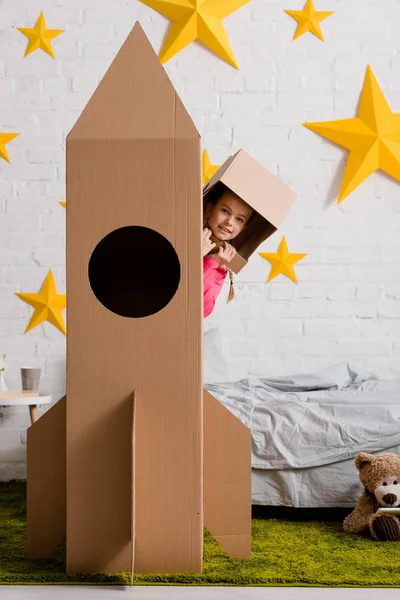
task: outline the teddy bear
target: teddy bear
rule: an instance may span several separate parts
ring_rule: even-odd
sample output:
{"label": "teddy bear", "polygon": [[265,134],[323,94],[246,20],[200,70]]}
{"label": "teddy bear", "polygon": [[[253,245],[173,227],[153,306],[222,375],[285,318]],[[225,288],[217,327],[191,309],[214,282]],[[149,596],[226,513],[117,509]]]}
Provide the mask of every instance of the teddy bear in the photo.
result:
{"label": "teddy bear", "polygon": [[400,522],[396,514],[376,513],[379,507],[388,507],[392,508],[400,506],[400,456],[392,453],[383,453],[379,455],[374,455],[364,452],[359,452],[355,458],[355,465],[359,472],[360,481],[364,487],[364,491],[352,513],[345,518],[343,526],[345,532],[357,534],[370,532],[374,538],[380,541],[400,541]]}

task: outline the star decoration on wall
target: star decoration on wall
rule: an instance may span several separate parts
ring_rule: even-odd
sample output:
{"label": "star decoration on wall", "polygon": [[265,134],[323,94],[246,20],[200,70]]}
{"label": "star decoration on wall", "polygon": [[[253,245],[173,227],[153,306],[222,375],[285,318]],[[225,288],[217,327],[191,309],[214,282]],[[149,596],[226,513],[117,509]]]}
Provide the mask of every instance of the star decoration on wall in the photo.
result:
{"label": "star decoration on wall", "polygon": [[221,165],[212,165],[210,160],[208,154],[207,150],[204,150],[202,156],[202,180],[203,184],[206,184],[216,172],[217,172]]}
{"label": "star decoration on wall", "polygon": [[400,113],[393,113],[389,106],[385,97],[370,66],[367,66],[361,97],[359,111],[357,117],[341,120],[302,124],[307,128],[313,131],[350,151],[348,160],[339,196],[338,203],[342,201],[374,172],[380,169],[400,182]]}
{"label": "star decoration on wall", "polygon": [[236,68],[239,68],[230,45],[222,20],[247,3],[251,0],[139,0],[173,21],[159,55],[160,60],[163,64],[191,43],[198,40],[221,58]]}
{"label": "star decoration on wall", "polygon": [[66,30],[48,29],[43,12],[41,12],[39,17],[36,22],[34,28],[16,28],[29,39],[29,43],[25,52],[24,57],[30,54],[36,50],[41,49],[54,58],[55,58],[51,42],[55,38]]}
{"label": "star decoration on wall", "polygon": [[52,271],[50,270],[43,283],[39,293],[16,293],[15,295],[35,309],[27,328],[24,333],[26,333],[43,322],[48,321],[58,329],[65,335],[66,329],[63,317],[62,312],[66,307],[66,295],[57,293]]}
{"label": "star decoration on wall", "polygon": [[65,208],[66,208],[66,201],[59,201],[59,204]]}
{"label": "star decoration on wall", "polygon": [[324,41],[324,39],[320,25],[321,22],[334,14],[334,12],[322,11],[316,11],[313,0],[307,0],[302,10],[285,10],[284,12],[296,20],[298,24],[293,39],[294,40],[298,38],[307,32],[309,32],[313,34],[321,40]]}
{"label": "star decoration on wall", "polygon": [[14,139],[19,135],[21,134],[18,133],[0,133],[0,157],[10,163],[11,162],[9,156],[6,146],[6,145]]}
{"label": "star decoration on wall", "polygon": [[267,283],[282,273],[284,275],[296,283],[298,283],[296,275],[294,270],[293,265],[308,255],[309,254],[301,254],[289,253],[288,247],[284,236],[283,237],[276,253],[272,253],[258,252],[259,255],[271,264],[271,269],[267,281]]}

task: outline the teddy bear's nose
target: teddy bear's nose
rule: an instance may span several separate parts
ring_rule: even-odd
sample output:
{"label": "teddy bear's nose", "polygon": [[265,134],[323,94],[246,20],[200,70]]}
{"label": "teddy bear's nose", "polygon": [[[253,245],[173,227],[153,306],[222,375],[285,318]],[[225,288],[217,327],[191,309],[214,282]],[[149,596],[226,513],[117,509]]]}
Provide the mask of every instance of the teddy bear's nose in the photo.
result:
{"label": "teddy bear's nose", "polygon": [[393,505],[397,500],[397,496],[394,494],[390,493],[383,495],[382,499],[386,504]]}

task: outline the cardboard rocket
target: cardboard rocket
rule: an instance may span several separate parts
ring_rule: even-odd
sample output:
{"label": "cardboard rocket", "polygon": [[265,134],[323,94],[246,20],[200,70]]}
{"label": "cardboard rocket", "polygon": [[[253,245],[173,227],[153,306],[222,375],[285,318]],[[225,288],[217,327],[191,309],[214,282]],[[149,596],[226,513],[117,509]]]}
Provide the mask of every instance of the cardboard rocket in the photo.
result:
{"label": "cardboard rocket", "polygon": [[28,429],[27,521],[29,558],[47,557],[66,535],[67,572],[202,573],[203,527],[207,527],[231,556],[251,556],[251,432],[203,388],[203,291],[201,241],[203,223],[200,136],[140,26],[136,24],[67,138],[67,230],[66,247],[68,318],[66,395]]}
{"label": "cardboard rocket", "polygon": [[251,431],[203,388],[203,281],[201,244],[203,220],[203,203],[226,187],[249,203],[258,212],[247,230],[236,239],[238,271],[261,242],[279,226],[294,200],[294,194],[243,150],[229,159],[208,183],[202,196],[200,136],[139,24],[136,24],[67,138],[67,226],[66,249],[68,316],[67,359],[67,394],[27,430],[27,557],[44,559],[66,536],[67,572],[202,573],[203,528],[206,526],[231,557],[251,557]]}
{"label": "cardboard rocket", "polygon": [[[67,571],[130,571],[132,541],[135,543],[135,572],[201,572],[202,559],[202,328],[201,255],[199,234],[201,211],[200,137],[140,26],[136,25],[67,138],[67,292],[68,304],[66,441],[67,447]],[[135,396],[135,436],[132,430],[134,392]]]}

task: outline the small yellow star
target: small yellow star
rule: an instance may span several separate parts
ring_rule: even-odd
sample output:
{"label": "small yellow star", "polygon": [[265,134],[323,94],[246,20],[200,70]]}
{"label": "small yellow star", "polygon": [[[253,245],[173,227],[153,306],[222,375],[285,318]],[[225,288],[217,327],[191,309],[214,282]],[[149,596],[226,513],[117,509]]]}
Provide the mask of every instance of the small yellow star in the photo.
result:
{"label": "small yellow star", "polygon": [[206,184],[213,175],[217,172],[220,167],[220,165],[212,165],[208,155],[207,149],[203,151],[202,160],[202,176],[203,184]]}
{"label": "small yellow star", "polygon": [[293,41],[308,31],[313,34],[321,40],[324,41],[324,39],[320,25],[321,22],[335,13],[331,12],[323,11],[316,11],[313,0],[307,0],[302,10],[285,10],[284,12],[297,21],[298,23],[293,39]]}
{"label": "small yellow star", "polygon": [[380,169],[398,181],[400,181],[400,113],[393,113],[388,104],[370,66],[367,68],[357,117],[340,120],[302,124],[307,128],[350,151],[348,160],[339,196],[338,203],[342,201],[374,172]]}
{"label": "small yellow star", "polygon": [[258,252],[259,255],[270,263],[272,268],[271,268],[267,282],[269,282],[280,274],[282,274],[286,276],[296,283],[298,283],[293,265],[308,255],[306,254],[294,254],[289,253],[285,237],[283,237],[276,253],[268,253]]}
{"label": "small yellow star", "polygon": [[66,308],[66,295],[57,293],[53,276],[52,271],[50,270],[43,283],[39,293],[16,293],[15,295],[34,308],[34,312],[24,333],[26,333],[46,320],[48,321],[63,333],[66,334],[66,329],[62,313],[61,311]]}
{"label": "small yellow star", "polygon": [[164,63],[175,55],[192,42],[198,40],[223,59],[236,68],[239,68],[230,45],[227,35],[222,23],[223,19],[250,1],[251,0],[139,0],[173,21],[159,56],[161,62]]}
{"label": "small yellow star", "polygon": [[0,157],[4,159],[8,162],[10,163],[11,162],[6,148],[6,144],[13,140],[15,138],[19,135],[21,134],[18,133],[0,133]]}
{"label": "small yellow star", "polygon": [[66,207],[66,201],[59,201],[60,205],[64,207],[65,209]]}
{"label": "small yellow star", "polygon": [[34,51],[40,48],[54,58],[55,57],[51,43],[50,41],[65,31],[65,30],[48,29],[43,12],[41,12],[34,28],[16,28],[30,40],[24,56],[25,57]]}

